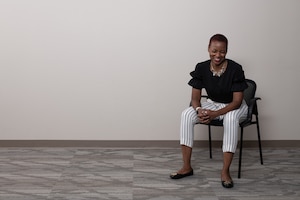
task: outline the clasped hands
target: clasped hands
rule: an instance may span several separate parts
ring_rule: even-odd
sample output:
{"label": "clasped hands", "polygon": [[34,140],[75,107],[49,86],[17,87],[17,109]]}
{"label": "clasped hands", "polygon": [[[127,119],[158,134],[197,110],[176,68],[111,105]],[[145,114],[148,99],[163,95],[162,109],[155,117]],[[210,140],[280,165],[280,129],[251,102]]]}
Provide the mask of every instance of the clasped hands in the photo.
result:
{"label": "clasped hands", "polygon": [[210,123],[211,120],[215,118],[216,118],[215,113],[215,111],[210,110],[206,109],[202,109],[202,108],[198,110],[198,116],[201,123],[206,124]]}

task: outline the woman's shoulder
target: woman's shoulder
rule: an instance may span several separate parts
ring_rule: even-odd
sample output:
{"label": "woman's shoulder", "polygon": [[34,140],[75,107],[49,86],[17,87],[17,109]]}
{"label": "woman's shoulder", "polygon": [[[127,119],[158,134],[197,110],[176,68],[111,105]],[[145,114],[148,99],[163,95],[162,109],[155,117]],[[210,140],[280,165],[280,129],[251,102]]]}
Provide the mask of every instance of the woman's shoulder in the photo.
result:
{"label": "woman's shoulder", "polygon": [[227,70],[234,72],[242,72],[243,70],[242,65],[238,63],[233,60],[227,59],[228,63],[227,68]]}
{"label": "woman's shoulder", "polygon": [[208,60],[201,62],[197,63],[196,68],[197,70],[198,68],[198,70],[202,68],[202,69],[209,66],[210,64],[210,60]]}
{"label": "woman's shoulder", "polygon": [[209,69],[210,61],[208,60],[206,61],[205,61],[197,63],[195,68],[194,71],[190,72],[190,75],[195,78],[195,77],[199,77],[198,78],[202,76],[204,75],[202,74],[206,74]]}
{"label": "woman's shoulder", "polygon": [[200,62],[196,65],[199,66],[206,66],[210,64],[210,60],[207,60],[205,61]]}
{"label": "woman's shoulder", "polygon": [[228,65],[233,66],[240,68],[242,68],[242,65],[233,60],[229,59],[227,59]]}

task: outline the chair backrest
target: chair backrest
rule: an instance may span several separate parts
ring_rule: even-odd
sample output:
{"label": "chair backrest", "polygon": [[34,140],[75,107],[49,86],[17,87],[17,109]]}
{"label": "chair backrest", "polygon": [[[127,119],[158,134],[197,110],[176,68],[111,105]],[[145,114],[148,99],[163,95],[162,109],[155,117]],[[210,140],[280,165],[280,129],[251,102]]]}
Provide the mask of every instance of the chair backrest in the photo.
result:
{"label": "chair backrest", "polygon": [[250,100],[254,98],[255,96],[256,88],[256,84],[253,80],[247,79],[246,78],[246,82],[248,86],[248,88],[244,90],[244,99],[249,107],[250,104]]}

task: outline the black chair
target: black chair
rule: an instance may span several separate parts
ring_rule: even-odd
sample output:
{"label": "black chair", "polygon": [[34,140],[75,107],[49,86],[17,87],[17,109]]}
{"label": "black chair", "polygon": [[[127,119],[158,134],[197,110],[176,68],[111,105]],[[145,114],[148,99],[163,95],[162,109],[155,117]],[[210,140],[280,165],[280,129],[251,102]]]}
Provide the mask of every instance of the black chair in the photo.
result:
{"label": "black chair", "polygon": [[[243,139],[243,133],[244,128],[251,125],[256,124],[257,129],[258,141],[260,157],[260,161],[263,166],[262,148],[261,145],[260,132],[258,115],[257,100],[261,100],[261,98],[257,97],[255,97],[256,88],[256,84],[253,80],[247,79],[246,78],[247,85],[248,83],[248,87],[244,92],[244,98],[248,106],[248,111],[247,118],[244,120],[240,122],[240,129],[241,127],[240,136],[240,144],[239,148],[240,148],[239,156],[239,160],[238,177],[239,179],[241,176],[241,167],[242,159]],[[223,120],[213,120],[208,124],[209,140],[209,148],[210,158],[212,158],[212,153],[211,134],[211,127],[214,126],[223,126]],[[208,98],[207,96],[203,96],[201,97]],[[255,118],[252,117],[255,116]]]}

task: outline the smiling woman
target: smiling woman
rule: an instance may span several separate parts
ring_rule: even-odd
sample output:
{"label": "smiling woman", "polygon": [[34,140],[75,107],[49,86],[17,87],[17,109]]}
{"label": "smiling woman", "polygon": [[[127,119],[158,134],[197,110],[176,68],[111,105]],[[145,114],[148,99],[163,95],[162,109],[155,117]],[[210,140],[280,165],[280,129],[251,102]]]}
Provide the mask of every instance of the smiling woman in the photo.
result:
{"label": "smiling woman", "polygon": [[[192,79],[189,83],[192,87],[191,107],[184,110],[181,117],[180,142],[182,150],[183,160],[183,167],[177,172],[170,175],[171,179],[178,179],[187,176],[193,175],[193,170],[191,166],[191,159],[194,136],[194,125],[197,123],[209,124],[212,119],[224,119],[223,150],[223,168],[221,174],[221,182],[224,188],[229,188],[233,187],[233,182],[229,170],[237,145],[238,137],[239,120],[247,115],[248,106],[243,99],[243,92],[247,87],[243,70],[240,64],[226,58],[227,48],[228,42],[226,37],[221,34],[216,34],[210,38],[208,49],[210,60],[202,62],[196,65],[195,71],[191,72]],[[209,98],[207,102],[201,102],[202,90],[206,90]]]}

